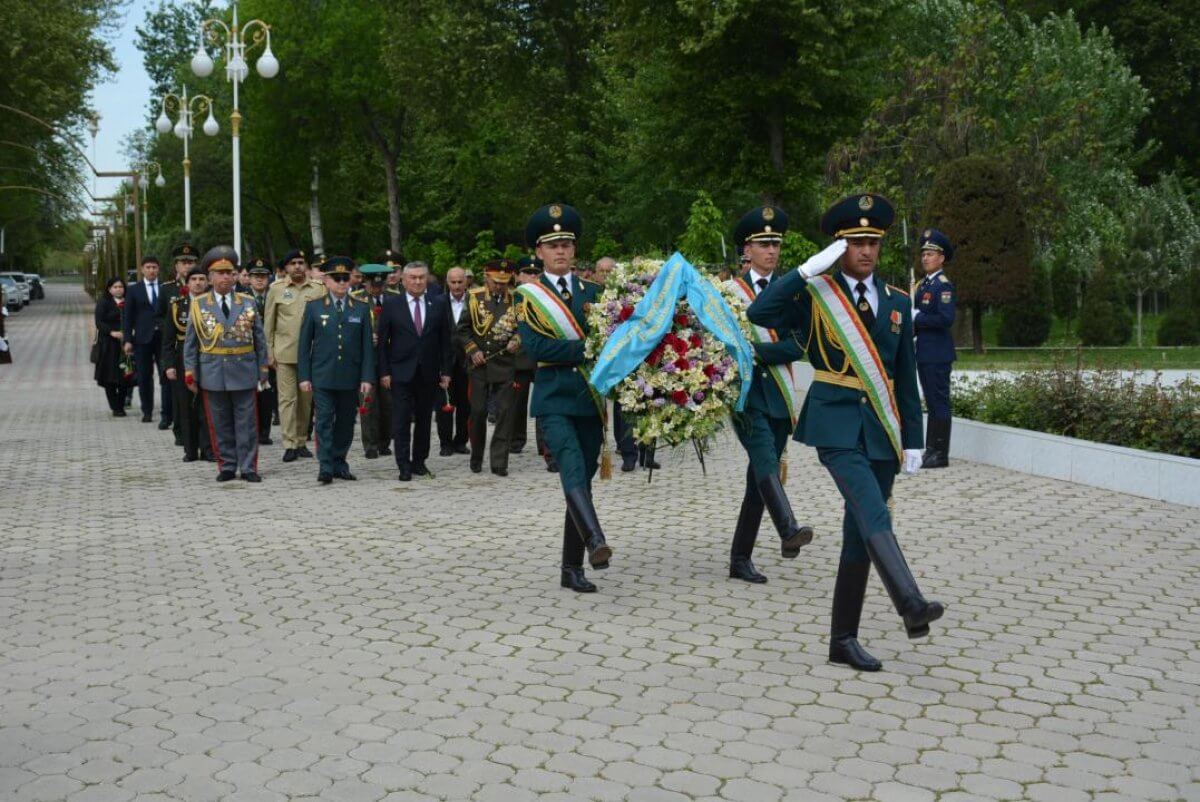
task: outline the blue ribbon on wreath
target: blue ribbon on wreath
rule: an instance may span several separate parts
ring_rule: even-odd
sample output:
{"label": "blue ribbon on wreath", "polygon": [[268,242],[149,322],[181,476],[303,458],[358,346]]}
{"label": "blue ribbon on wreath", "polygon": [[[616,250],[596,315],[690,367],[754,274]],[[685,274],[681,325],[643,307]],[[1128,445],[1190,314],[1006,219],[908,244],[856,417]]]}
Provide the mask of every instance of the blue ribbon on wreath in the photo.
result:
{"label": "blue ribbon on wreath", "polygon": [[603,396],[634,371],[670,331],[678,302],[685,298],[702,326],[727,348],[737,364],[741,382],[736,411],[743,411],[753,378],[753,349],[741,332],[735,315],[720,292],[681,253],[675,252],[663,265],[659,273],[635,308],[632,316],[616,328],[599,355],[590,375],[590,383]]}

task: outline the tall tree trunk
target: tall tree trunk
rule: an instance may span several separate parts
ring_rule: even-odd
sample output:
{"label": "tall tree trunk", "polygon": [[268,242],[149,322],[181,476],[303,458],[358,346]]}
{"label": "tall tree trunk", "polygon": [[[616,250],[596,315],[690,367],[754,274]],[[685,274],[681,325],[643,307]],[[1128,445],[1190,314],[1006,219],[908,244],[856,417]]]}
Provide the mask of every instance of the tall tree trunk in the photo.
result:
{"label": "tall tree trunk", "polygon": [[381,131],[370,104],[363,100],[360,105],[366,121],[368,136],[380,154],[385,172],[387,187],[389,215],[390,249],[400,254],[402,237],[397,168],[404,123],[404,115],[402,111],[397,113],[393,121],[393,141],[389,141]]}
{"label": "tall tree trunk", "polygon": [[324,255],[325,251],[323,235],[323,228],[319,202],[319,166],[315,157],[312,162],[312,178],[310,186],[310,227],[312,242],[313,255]]}
{"label": "tall tree trunk", "polygon": [[397,173],[397,159],[394,154],[390,154],[384,158],[384,164],[387,183],[389,218],[390,248],[395,253],[400,254],[402,237],[399,198],[399,185]]}
{"label": "tall tree trunk", "polygon": [[785,183],[784,140],[784,122],[782,113],[778,110],[774,110],[769,115],[767,120],[770,158],[772,166],[777,176],[778,184],[776,189],[768,191],[766,199],[768,203],[780,203],[783,187]]}
{"label": "tall tree trunk", "polygon": [[978,354],[984,353],[984,342],[982,321],[983,317],[983,304],[980,302],[975,302],[972,306],[972,339],[973,351]]}

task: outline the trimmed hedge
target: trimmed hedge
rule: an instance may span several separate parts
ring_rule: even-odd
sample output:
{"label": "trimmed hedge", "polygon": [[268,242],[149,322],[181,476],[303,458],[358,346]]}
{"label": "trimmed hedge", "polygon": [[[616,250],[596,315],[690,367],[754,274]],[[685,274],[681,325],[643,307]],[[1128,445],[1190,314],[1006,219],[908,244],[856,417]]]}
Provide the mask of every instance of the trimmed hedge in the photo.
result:
{"label": "trimmed hedge", "polygon": [[1189,379],[1173,387],[1162,385],[1158,374],[1152,383],[1138,385],[1134,378],[1112,369],[1086,371],[1060,366],[1023,372],[1011,378],[1000,376],[957,381],[952,388],[953,413],[978,421],[1191,458],[1200,458],[1200,384]]}

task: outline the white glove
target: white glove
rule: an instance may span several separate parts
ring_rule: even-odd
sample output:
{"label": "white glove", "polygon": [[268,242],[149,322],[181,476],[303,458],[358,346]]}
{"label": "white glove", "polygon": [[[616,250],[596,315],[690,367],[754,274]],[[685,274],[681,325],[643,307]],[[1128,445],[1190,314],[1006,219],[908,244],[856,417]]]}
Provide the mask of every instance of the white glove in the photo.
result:
{"label": "white glove", "polygon": [[837,263],[841,256],[847,249],[847,240],[839,238],[831,244],[797,268],[806,279],[811,278],[824,272]]}
{"label": "white glove", "polygon": [[904,458],[903,473],[910,475],[914,475],[920,470],[923,460],[923,451],[920,449],[904,449]]}

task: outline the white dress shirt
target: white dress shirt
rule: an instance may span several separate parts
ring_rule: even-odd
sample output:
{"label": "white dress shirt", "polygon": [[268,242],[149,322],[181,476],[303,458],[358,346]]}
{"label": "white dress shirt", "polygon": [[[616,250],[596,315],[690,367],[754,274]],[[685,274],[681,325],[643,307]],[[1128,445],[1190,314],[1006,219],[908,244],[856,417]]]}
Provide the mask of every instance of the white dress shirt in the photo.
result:
{"label": "white dress shirt", "polygon": [[158,284],[157,280],[153,281],[148,280],[144,280],[144,283],[147,296],[152,305],[156,305],[159,292]]}
{"label": "white dress shirt", "polygon": [[218,309],[222,308],[222,302],[224,301],[232,314],[232,304],[231,293],[223,295],[214,290],[214,295]]}
{"label": "white dress shirt", "polygon": [[749,282],[754,291],[755,295],[759,294],[766,286],[760,287],[758,281],[765,279],[768,287],[773,278],[773,274],[763,274],[759,273],[754,269],[750,267],[749,274]]}
{"label": "white dress shirt", "polygon": [[[866,288],[865,297],[871,308],[873,314],[878,315],[879,301],[878,293],[873,281],[873,274],[861,279]],[[852,303],[857,307],[859,296],[857,289],[857,285],[860,280],[853,277],[843,272],[843,276],[850,289],[850,295]]]}
{"label": "white dress shirt", "polygon": [[454,324],[457,325],[465,305],[466,294],[465,293],[459,298],[455,298],[453,294],[450,295],[450,304],[452,312]]}

